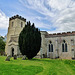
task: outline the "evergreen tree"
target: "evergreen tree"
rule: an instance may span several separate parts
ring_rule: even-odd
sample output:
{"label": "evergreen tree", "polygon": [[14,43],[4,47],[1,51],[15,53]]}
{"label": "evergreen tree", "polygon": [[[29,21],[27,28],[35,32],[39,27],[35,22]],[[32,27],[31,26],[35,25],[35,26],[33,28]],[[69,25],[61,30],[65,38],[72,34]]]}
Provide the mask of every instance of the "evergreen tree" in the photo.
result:
{"label": "evergreen tree", "polygon": [[40,29],[39,31],[37,27],[36,29],[34,23],[31,25],[30,21],[28,22],[27,23],[21,32],[19,36],[19,48],[23,56],[24,55],[25,55],[29,58],[27,59],[31,59],[35,56],[36,56],[40,49],[41,45],[41,36]]}
{"label": "evergreen tree", "polygon": [[3,51],[4,53],[5,47],[4,37],[0,36],[0,53],[1,55]]}

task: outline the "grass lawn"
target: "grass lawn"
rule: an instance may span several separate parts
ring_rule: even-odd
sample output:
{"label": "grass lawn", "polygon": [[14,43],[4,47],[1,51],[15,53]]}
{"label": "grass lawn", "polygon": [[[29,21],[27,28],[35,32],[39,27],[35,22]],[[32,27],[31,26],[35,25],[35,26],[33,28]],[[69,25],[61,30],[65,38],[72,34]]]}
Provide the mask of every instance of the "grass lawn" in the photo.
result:
{"label": "grass lawn", "polygon": [[11,61],[5,61],[6,57],[4,57],[0,56],[0,75],[75,75],[75,60],[67,60],[53,59],[54,60],[50,59],[46,58],[47,59],[39,59],[25,60],[21,60],[19,57],[17,60],[13,60],[13,58],[11,58]]}

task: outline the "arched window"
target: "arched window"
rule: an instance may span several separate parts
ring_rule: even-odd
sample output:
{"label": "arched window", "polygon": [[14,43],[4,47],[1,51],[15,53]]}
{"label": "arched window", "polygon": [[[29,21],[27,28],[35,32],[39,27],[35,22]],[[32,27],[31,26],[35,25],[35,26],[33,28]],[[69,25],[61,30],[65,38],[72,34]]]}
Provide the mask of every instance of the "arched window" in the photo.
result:
{"label": "arched window", "polygon": [[62,52],[64,52],[64,44],[62,44]]}
{"label": "arched window", "polygon": [[23,22],[21,22],[21,27],[23,27]]}
{"label": "arched window", "polygon": [[62,52],[67,52],[67,44],[65,40],[63,40],[62,47]]}
{"label": "arched window", "polygon": [[53,52],[53,45],[51,41],[50,40],[49,47],[49,52]]}
{"label": "arched window", "polygon": [[51,44],[51,52],[53,52],[53,44]]}

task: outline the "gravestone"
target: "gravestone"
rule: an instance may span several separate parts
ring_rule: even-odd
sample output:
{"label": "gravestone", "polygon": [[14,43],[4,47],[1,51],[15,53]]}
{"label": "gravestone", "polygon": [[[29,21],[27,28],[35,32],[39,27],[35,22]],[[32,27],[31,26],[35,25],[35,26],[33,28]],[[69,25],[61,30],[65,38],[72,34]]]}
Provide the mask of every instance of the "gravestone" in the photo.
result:
{"label": "gravestone", "polygon": [[5,61],[10,61],[11,56],[10,55],[8,56],[7,57]]}
{"label": "gravestone", "polygon": [[22,60],[25,60],[26,59],[26,55],[25,54],[22,58]]}
{"label": "gravestone", "polygon": [[17,55],[14,55],[13,59],[14,58],[15,61],[17,59]]}

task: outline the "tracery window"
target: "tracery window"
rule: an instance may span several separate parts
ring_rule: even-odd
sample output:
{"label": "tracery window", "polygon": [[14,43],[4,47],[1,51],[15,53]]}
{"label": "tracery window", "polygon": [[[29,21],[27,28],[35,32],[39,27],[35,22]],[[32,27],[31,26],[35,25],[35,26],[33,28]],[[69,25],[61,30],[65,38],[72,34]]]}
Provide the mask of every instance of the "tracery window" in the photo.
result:
{"label": "tracery window", "polygon": [[50,40],[49,47],[49,52],[53,52],[53,45],[51,41]]}
{"label": "tracery window", "polygon": [[62,52],[67,52],[67,44],[65,40],[63,40],[62,47]]}

